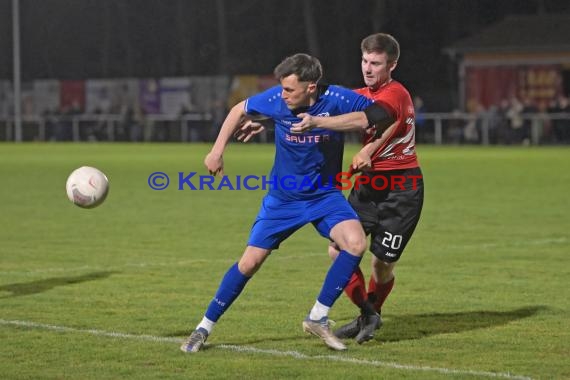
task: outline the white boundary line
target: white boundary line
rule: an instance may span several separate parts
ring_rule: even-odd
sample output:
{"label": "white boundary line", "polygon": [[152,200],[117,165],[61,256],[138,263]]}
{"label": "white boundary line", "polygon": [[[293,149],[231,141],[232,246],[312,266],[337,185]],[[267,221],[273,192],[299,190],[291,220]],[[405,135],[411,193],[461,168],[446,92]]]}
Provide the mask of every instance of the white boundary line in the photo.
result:
{"label": "white boundary line", "polygon": [[[314,356],[308,355],[295,351],[282,351],[271,349],[259,349],[254,347],[221,344],[209,346],[215,348],[229,350],[237,352],[242,352],[294,358],[294,359],[327,361],[354,364],[377,367],[383,367],[402,370],[432,372],[436,372],[448,375],[468,375],[495,378],[501,378],[519,380],[532,380],[532,378],[525,376],[516,375],[509,373],[501,373],[462,369],[444,368],[424,366],[418,366],[373,360],[366,360],[337,355],[318,355]],[[139,335],[108,331],[93,329],[79,329],[71,327],[53,325],[37,323],[29,321],[0,319],[0,326],[13,326],[46,330],[68,333],[74,333],[87,334],[95,336],[123,339],[139,340],[155,342],[180,343],[182,339],[171,337],[163,337],[148,335]]]}

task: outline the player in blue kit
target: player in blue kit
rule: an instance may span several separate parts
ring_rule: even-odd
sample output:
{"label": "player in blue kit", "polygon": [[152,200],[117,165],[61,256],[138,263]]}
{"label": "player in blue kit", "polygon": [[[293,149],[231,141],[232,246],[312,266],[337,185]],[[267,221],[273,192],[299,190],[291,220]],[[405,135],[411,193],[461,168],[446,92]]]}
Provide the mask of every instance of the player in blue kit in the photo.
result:
{"label": "player in blue kit", "polygon": [[[341,171],[344,138],[342,133],[316,128],[304,135],[296,135],[290,132],[291,125],[300,121],[297,115],[303,113],[315,116],[331,116],[364,110],[372,126],[379,109],[371,100],[348,89],[332,85],[328,86],[317,84],[322,76],[322,67],[317,58],[304,54],[296,54],[285,59],[275,68],[274,73],[280,84],[235,105],[227,115],[215,143],[204,162],[211,175],[223,174],[223,152],[231,137],[247,118],[266,117],[274,120],[276,150],[273,168],[270,176],[274,181],[265,197],[251,230],[247,246],[239,261],[230,267],[223,278],[201,321],[181,348],[185,352],[196,352],[201,349],[218,320],[240,294],[251,277],[256,273],[270,253],[292,234],[306,224],[312,223],[320,235],[334,242],[340,249],[340,253],[329,269],[316,302],[303,322],[304,331],[319,337],[332,349],[343,350],[347,347],[330,331],[328,320],[329,310],[340,295],[359,263],[366,248],[365,235],[357,216],[339,189],[335,187],[334,177]],[[285,189],[281,184],[282,178],[287,178],[289,185]]]}

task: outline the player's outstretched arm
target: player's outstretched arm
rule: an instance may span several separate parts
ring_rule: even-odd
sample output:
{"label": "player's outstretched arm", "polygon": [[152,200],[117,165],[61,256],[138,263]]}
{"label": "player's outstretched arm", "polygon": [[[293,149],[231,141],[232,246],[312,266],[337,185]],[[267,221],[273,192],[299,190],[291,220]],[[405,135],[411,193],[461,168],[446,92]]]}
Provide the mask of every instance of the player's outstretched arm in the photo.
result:
{"label": "player's outstretched arm", "polygon": [[309,131],[315,128],[322,128],[342,132],[344,132],[367,129],[374,126],[382,131],[392,124],[395,120],[384,107],[376,103],[374,103],[362,111],[355,112],[329,117],[320,117],[314,116],[304,113],[298,115],[302,120],[298,123],[294,123],[290,131],[293,133],[301,133]]}
{"label": "player's outstretched arm", "polygon": [[210,174],[215,175],[219,174],[223,176],[223,154],[227,145],[235,131],[243,122],[246,115],[244,105],[245,107],[245,100],[233,106],[222,125],[221,129],[211,150],[205,158],[204,163]]}
{"label": "player's outstretched arm", "polygon": [[315,128],[322,128],[342,132],[366,129],[368,126],[368,121],[364,112],[360,111],[332,117],[324,117],[314,116],[304,113],[299,114],[298,117],[302,119],[300,122],[292,124],[292,128],[289,130],[293,133],[303,133],[311,130]]}

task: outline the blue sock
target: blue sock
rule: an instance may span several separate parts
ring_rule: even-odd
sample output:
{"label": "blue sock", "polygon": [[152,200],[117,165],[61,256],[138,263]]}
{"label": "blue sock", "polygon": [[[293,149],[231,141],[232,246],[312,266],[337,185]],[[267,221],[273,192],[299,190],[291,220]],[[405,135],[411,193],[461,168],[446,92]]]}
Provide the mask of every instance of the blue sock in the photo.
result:
{"label": "blue sock", "polygon": [[362,257],[354,256],[345,251],[340,251],[340,252],[327,273],[323,286],[317,300],[322,304],[326,306],[331,307],[337,299],[342,293],[345,287],[348,283],[354,271],[361,261]]}
{"label": "blue sock", "polygon": [[208,319],[216,323],[222,315],[231,305],[241,292],[250,278],[244,275],[239,270],[236,262],[226,273],[222,280],[214,298],[209,305],[205,315]]}

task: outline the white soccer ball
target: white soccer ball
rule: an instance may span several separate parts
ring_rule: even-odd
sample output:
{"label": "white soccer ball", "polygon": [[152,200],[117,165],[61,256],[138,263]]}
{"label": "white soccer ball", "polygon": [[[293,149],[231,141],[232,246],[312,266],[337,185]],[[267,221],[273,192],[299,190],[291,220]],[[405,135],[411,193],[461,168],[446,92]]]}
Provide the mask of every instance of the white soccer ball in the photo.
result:
{"label": "white soccer ball", "polygon": [[66,183],[66,190],[69,200],[79,207],[86,208],[93,208],[101,204],[105,199],[109,190],[109,183],[107,178],[103,172],[93,167],[83,166],[73,171],[69,176]]}

